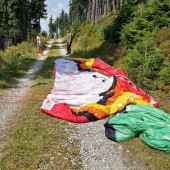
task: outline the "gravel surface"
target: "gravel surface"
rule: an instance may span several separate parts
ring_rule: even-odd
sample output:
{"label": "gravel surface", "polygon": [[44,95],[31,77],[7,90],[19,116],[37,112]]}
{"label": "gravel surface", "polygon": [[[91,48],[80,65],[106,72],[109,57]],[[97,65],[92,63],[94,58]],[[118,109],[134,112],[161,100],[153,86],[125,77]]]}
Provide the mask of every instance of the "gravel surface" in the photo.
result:
{"label": "gravel surface", "polygon": [[79,130],[79,134],[78,136],[81,142],[80,152],[82,156],[83,169],[86,170],[91,170],[89,169],[98,170],[104,170],[102,169],[110,170],[111,168],[114,170],[123,170],[127,169],[123,164],[123,158],[122,149],[121,145],[110,140],[109,140],[105,137],[104,126],[103,126],[106,120],[100,120],[95,122],[91,122],[87,124],[81,124],[77,126],[78,130]]}
{"label": "gravel surface", "polygon": [[75,139],[80,141],[79,148],[80,148],[80,152],[82,163],[82,170],[146,170],[147,168],[138,161],[134,161],[130,162],[127,165],[127,155],[131,153],[129,151],[128,149],[124,150],[120,143],[117,143],[110,140],[105,136],[105,130],[103,125],[107,120],[108,119],[104,119],[94,122],[93,122],[82,124],[74,124],[75,128],[76,126],[76,130],[74,133],[70,134],[70,136],[69,140],[71,140],[71,141]]}
{"label": "gravel surface", "polygon": [[[130,163],[133,164],[127,167],[124,163],[125,159],[124,153],[128,154],[130,152],[127,150],[123,150],[121,144],[112,141],[106,138],[105,133],[104,124],[108,119],[105,119],[94,122],[86,123],[82,124],[78,124],[70,123],[76,127],[76,131],[70,135],[69,140],[78,139],[80,142],[80,153],[83,165],[82,170],[140,170],[144,170],[143,166],[139,166],[136,162]],[[53,41],[49,41],[49,47],[45,50],[43,54],[35,63],[31,68],[26,75],[19,80],[17,85],[12,87],[2,98],[0,101],[0,117],[1,115],[0,124],[0,152],[5,145],[6,133],[5,133],[9,126],[10,121],[15,114],[17,114],[17,111],[22,103],[20,102],[28,92],[28,91],[34,83],[35,73],[39,70],[47,56],[50,47]],[[61,55],[63,58],[67,58],[66,51],[63,46],[60,40],[57,40]]]}

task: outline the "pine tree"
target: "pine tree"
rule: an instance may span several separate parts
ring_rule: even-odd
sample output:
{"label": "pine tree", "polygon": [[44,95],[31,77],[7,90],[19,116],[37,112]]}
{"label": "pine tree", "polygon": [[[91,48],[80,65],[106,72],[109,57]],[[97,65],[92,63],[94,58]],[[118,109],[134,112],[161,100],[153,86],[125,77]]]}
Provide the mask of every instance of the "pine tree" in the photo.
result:
{"label": "pine tree", "polygon": [[46,17],[46,9],[45,0],[29,1],[31,0],[11,0],[5,1],[7,0],[1,0],[0,3],[0,17],[1,21],[0,32],[1,41],[0,39],[0,47],[1,49],[5,49],[12,45],[14,45],[19,42],[27,40],[28,36],[28,33],[31,32],[33,20],[35,22],[34,27],[38,33],[39,30],[40,32],[40,19]]}

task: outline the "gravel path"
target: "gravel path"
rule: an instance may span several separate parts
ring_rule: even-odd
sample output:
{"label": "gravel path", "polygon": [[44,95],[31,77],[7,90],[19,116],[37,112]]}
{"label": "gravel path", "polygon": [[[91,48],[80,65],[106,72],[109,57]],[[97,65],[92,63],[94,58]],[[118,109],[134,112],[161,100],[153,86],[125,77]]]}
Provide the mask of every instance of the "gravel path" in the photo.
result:
{"label": "gravel path", "polygon": [[[78,139],[80,142],[80,153],[82,161],[83,166],[82,170],[140,170],[145,170],[142,166],[139,167],[135,161],[128,167],[123,163],[126,159],[123,153],[128,153],[128,150],[124,151],[120,143],[113,142],[105,137],[104,126],[103,126],[106,121],[106,119],[98,121],[82,124],[78,124],[70,123],[76,127],[76,131],[72,134],[70,134],[70,140],[74,139]],[[48,48],[44,52],[42,56],[38,59],[25,76],[24,76],[19,80],[17,85],[13,86],[2,98],[0,104],[0,149],[0,153],[5,145],[6,133],[5,133],[9,126],[10,121],[15,114],[17,114],[17,110],[18,110],[22,103],[18,102],[26,95],[31,87],[34,83],[35,74],[41,67],[43,63],[47,56],[49,50],[53,41],[50,41]],[[62,57],[67,58],[66,51],[63,46],[61,41],[57,39],[57,44],[58,44],[60,51]]]}
{"label": "gravel path", "polygon": [[34,83],[35,74],[41,67],[46,58],[52,43],[53,43],[53,40],[50,40],[48,46],[43,52],[43,53],[30,69],[25,75],[18,80],[18,83],[8,90],[6,94],[5,92],[5,95],[1,97],[0,102],[0,144],[0,154],[1,152],[1,151],[4,147],[7,133],[6,133],[10,125],[10,122],[13,116],[15,115],[22,104],[22,102],[20,102],[26,95],[31,87]]}

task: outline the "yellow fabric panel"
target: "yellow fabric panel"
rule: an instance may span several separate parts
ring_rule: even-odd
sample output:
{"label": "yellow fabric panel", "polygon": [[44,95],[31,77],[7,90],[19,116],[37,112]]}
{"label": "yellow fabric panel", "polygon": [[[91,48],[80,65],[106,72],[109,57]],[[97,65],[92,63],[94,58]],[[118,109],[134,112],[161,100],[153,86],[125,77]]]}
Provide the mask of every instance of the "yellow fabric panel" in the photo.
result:
{"label": "yellow fabric panel", "polygon": [[108,111],[109,113],[109,106],[106,106],[95,103],[91,103],[93,104],[89,104],[86,106],[91,107],[102,110],[102,111],[107,113]]}
{"label": "yellow fabric panel", "polygon": [[86,65],[88,69],[91,69],[94,62],[94,58],[91,58],[86,60]]}
{"label": "yellow fabric panel", "polygon": [[110,115],[112,115],[123,109],[126,105],[131,104],[142,104],[148,106],[152,106],[151,104],[143,100],[144,99],[140,96],[130,92],[123,92],[121,96],[120,96],[110,105],[102,105],[94,103],[90,104],[87,105],[81,108],[77,109],[71,109],[74,110],[78,115],[78,112],[82,112],[87,111],[95,116],[100,119],[101,119]]}
{"label": "yellow fabric panel", "polygon": [[[77,60],[82,62],[82,68],[85,69],[91,69],[94,63],[94,60],[96,59],[92,58],[87,59],[81,58],[69,58],[67,59],[73,60]],[[84,65],[84,66],[83,67],[83,65]]]}
{"label": "yellow fabric panel", "polygon": [[144,99],[140,96],[130,92],[123,92],[123,94],[117,98],[117,100],[111,105],[110,106],[110,112],[109,110],[108,114],[111,115],[123,109],[126,105],[131,104],[142,104],[148,106],[152,106],[151,104],[143,100]]}

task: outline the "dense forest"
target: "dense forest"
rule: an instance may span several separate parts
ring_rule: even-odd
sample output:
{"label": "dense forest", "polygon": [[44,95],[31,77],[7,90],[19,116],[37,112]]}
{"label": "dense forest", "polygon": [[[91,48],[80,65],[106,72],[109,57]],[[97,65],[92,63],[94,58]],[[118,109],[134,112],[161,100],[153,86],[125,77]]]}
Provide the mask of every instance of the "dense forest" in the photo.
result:
{"label": "dense forest", "polygon": [[0,29],[0,49],[6,49],[10,46],[15,45],[30,38],[32,35],[32,33],[39,32],[40,30],[40,19],[42,18],[46,18],[47,13],[46,12],[46,7],[45,0],[7,0],[0,0],[0,18],[1,22]]}
{"label": "dense forest", "polygon": [[85,21],[89,21],[93,23],[94,24],[98,24],[99,20],[103,17],[105,17],[110,14],[113,10],[120,9],[120,8],[123,4],[127,3],[127,0],[126,1],[120,0],[70,0],[70,7],[69,14],[65,13],[63,9],[60,15],[60,16],[53,20],[52,15],[51,17],[49,25],[50,30],[48,31],[51,33],[59,29],[60,30],[60,34],[63,36],[67,29],[69,29],[75,23],[79,23],[79,24]]}

